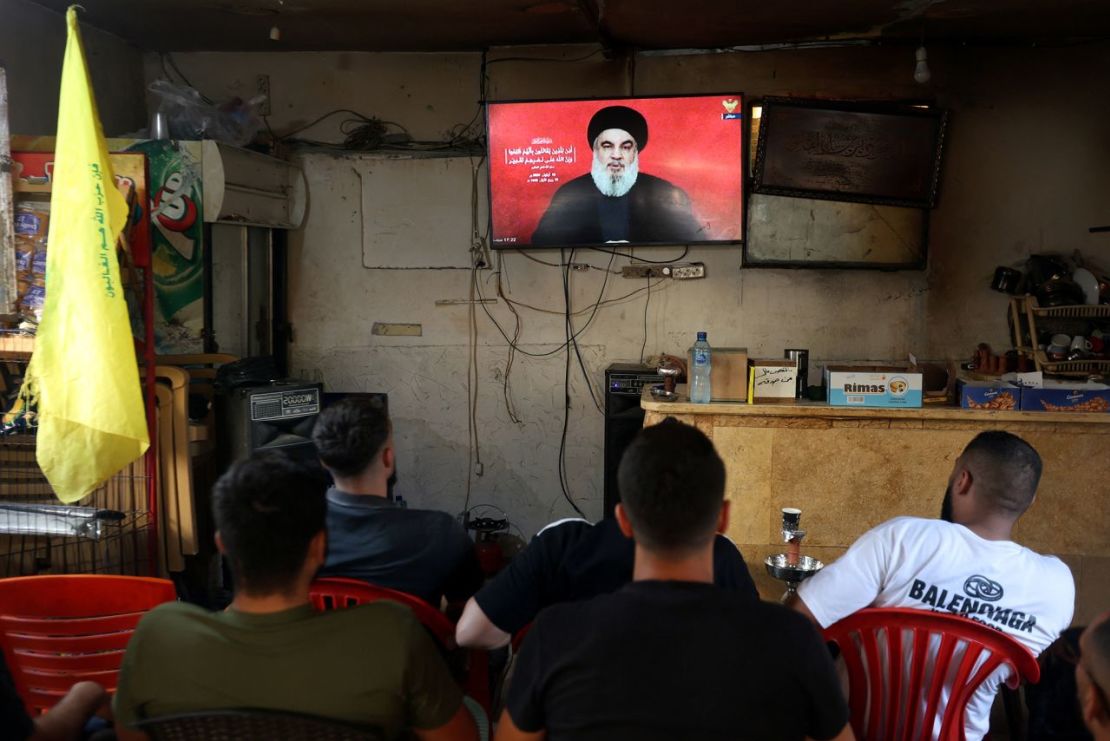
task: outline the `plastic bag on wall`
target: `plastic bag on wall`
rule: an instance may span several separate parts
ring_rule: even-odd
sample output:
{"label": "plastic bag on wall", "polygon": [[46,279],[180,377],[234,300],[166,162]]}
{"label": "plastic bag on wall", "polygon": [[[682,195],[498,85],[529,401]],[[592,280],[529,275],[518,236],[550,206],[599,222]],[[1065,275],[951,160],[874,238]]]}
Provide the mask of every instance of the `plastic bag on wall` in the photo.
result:
{"label": "plastic bag on wall", "polygon": [[257,96],[247,101],[235,98],[218,106],[205,100],[197,90],[188,86],[175,84],[163,78],[152,82],[148,89],[158,98],[157,110],[165,117],[170,138],[187,140],[210,139],[242,147],[251,142],[264,125],[257,113],[257,108],[265,96]]}

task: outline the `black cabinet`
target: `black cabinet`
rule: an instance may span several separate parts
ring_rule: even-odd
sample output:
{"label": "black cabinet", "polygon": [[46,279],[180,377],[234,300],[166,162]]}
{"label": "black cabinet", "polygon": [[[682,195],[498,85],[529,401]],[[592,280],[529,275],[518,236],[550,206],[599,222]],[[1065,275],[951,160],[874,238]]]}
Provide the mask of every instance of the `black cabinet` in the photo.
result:
{"label": "black cabinet", "polygon": [[643,424],[644,412],[639,405],[643,386],[662,383],[662,378],[653,367],[630,363],[613,363],[605,371],[604,479],[604,517],[612,517],[615,505],[619,500],[617,473],[619,463],[624,451]]}

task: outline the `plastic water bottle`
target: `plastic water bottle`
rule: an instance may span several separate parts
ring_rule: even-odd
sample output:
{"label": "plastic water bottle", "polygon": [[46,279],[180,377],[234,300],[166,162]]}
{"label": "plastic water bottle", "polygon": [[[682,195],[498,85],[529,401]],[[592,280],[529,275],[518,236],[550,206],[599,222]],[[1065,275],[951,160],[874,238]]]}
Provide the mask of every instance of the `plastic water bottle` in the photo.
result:
{"label": "plastic water bottle", "polygon": [[707,333],[701,330],[697,335],[697,341],[692,348],[693,362],[690,377],[690,401],[694,403],[709,403],[711,399],[711,384],[710,380],[711,368],[711,348],[707,341]]}

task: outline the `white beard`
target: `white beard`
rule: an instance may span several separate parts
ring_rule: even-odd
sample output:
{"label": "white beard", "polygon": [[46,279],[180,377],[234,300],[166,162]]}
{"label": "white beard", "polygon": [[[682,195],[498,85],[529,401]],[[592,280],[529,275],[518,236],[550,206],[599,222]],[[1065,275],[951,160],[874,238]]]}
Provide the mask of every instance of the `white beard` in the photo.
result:
{"label": "white beard", "polygon": [[624,170],[617,174],[611,173],[606,166],[600,163],[595,156],[592,161],[591,176],[598,190],[604,195],[610,197],[620,197],[626,195],[635,184],[638,174],[638,159],[625,166]]}

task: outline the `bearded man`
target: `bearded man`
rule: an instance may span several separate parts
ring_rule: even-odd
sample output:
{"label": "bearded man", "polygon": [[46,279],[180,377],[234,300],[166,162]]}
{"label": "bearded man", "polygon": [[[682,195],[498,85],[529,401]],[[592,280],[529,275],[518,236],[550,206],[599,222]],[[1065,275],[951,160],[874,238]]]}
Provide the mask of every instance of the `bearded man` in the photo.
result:
{"label": "bearded man", "polygon": [[[822,629],[865,607],[896,607],[958,614],[981,622],[1014,638],[1037,655],[1044,651],[1071,622],[1075,599],[1074,579],[1067,565],[1054,556],[1041,555],[1011,540],[1016,523],[1033,503],[1044,466],[1038,453],[1030,444],[1009,432],[993,430],[980,433],[962,450],[949,477],[940,520],[899,517],[880,524],[860,537],[843,555],[800,585],[790,605],[812,619]],[[1010,673],[1004,666],[991,674],[970,699],[963,719],[966,740],[980,741],[989,729],[990,711],[996,692]],[[952,686],[944,685],[940,702],[947,703]]]}
{"label": "bearded man", "polygon": [[642,114],[626,106],[608,106],[597,111],[588,123],[587,134],[593,154],[591,172],[570,181],[557,190],[532,236],[531,244],[565,246],[598,244],[613,242],[684,244],[697,239],[704,228],[694,217],[689,197],[682,189],[663,179],[639,171],[639,154],[648,143],[648,125]]}

